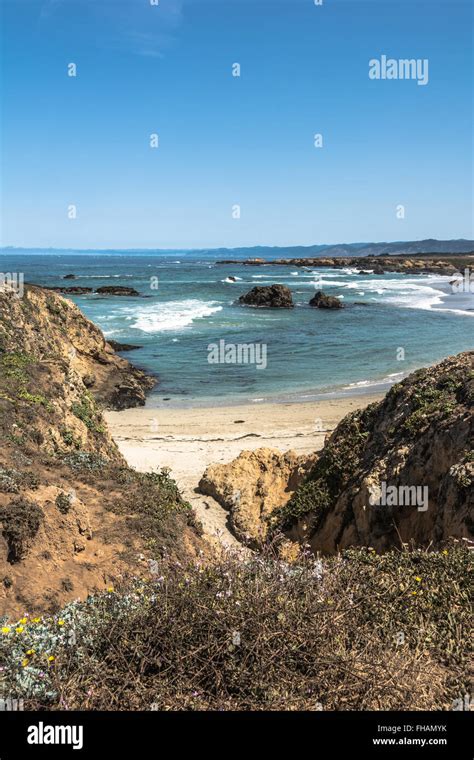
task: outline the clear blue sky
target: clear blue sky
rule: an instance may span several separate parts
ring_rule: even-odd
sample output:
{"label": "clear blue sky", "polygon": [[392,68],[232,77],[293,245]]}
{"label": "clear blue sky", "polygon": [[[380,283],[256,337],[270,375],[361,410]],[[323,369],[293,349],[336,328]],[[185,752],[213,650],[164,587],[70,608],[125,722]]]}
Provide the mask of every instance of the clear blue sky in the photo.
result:
{"label": "clear blue sky", "polygon": [[[147,0],[3,0],[2,99],[3,245],[70,247],[199,247],[302,244],[407,239],[472,237],[472,3],[468,0],[325,0],[320,8],[311,0],[160,0],[157,8]],[[385,54],[392,58],[429,58],[429,84],[421,87],[414,81],[374,81],[368,78],[368,61]],[[149,148],[149,134],[159,133],[160,148]],[[313,133],[323,133],[324,148],[314,148]],[[67,77],[67,64],[77,64],[77,78]],[[241,78],[232,78],[232,63],[241,63]],[[66,216],[69,204],[77,205],[77,220]],[[232,205],[241,205],[241,219],[232,219]],[[396,205],[405,205],[405,219],[396,218]]]}

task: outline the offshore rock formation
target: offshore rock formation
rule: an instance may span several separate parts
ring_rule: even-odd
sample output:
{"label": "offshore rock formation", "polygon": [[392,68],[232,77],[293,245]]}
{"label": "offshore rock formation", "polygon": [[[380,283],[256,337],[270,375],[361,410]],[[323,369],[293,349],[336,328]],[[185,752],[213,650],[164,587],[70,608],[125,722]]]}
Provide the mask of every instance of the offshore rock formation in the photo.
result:
{"label": "offshore rock formation", "polygon": [[344,308],[344,305],[339,298],[326,294],[319,290],[311,299],[308,304],[312,307],[323,309],[339,309]]}
{"label": "offshore rock formation", "polygon": [[275,284],[268,286],[257,286],[244,295],[239,298],[239,302],[243,304],[261,307],[282,308],[290,308],[294,307],[291,291],[288,287],[280,284]]}
{"label": "offshore rock formation", "polygon": [[[135,289],[131,287],[121,286],[104,286],[100,287],[95,290],[91,287],[81,286],[50,286],[45,289],[58,293],[76,295],[85,295],[95,293],[100,295],[115,296],[140,296],[140,293]],[[63,279],[75,279],[75,276],[66,275]]]}
{"label": "offshore rock formation", "polygon": [[49,609],[98,588],[103,588],[131,572],[140,575],[147,571],[148,545],[166,546],[173,551],[190,552],[198,539],[192,512],[182,501],[175,484],[163,473],[145,476],[128,468],[108,432],[102,416],[102,408],[119,409],[144,403],[145,391],[156,382],[115,354],[100,332],[70,301],[39,287],[27,286],[21,299],[8,290],[0,291],[0,614]]}
{"label": "offshore rock formation", "polygon": [[226,509],[230,511],[230,527],[238,539],[246,544],[257,545],[265,539],[268,525],[267,518],[272,510],[284,505],[315,463],[316,456],[297,455],[293,450],[283,454],[276,449],[262,448],[254,451],[243,451],[238,457],[228,464],[216,464],[208,467],[200,481],[199,486],[201,493],[211,496]]}

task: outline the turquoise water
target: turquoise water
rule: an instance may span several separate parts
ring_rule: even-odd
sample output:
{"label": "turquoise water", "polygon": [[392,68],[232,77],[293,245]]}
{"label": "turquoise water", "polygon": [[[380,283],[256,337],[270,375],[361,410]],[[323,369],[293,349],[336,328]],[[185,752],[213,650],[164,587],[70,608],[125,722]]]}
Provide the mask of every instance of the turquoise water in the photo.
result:
{"label": "turquoise water", "polygon": [[[73,298],[87,316],[100,326],[109,339],[141,345],[138,350],[125,354],[133,363],[158,376],[159,384],[148,400],[148,406],[186,406],[231,403],[312,400],[328,394],[339,395],[384,389],[410,371],[473,346],[474,295],[452,295],[448,277],[358,274],[355,270],[295,269],[288,267],[252,267],[240,265],[217,265],[213,252],[173,252],[168,255],[127,252],[67,253],[0,254],[1,268],[3,272],[23,272],[27,281],[45,285],[61,285],[65,274],[74,273],[78,279],[65,284],[95,287],[111,284],[131,286],[140,291],[141,298],[86,296]],[[234,301],[253,286],[282,282],[291,288],[296,307],[291,310],[269,310],[238,306]],[[209,364],[208,346],[221,340],[233,344],[266,344],[266,367],[258,370],[255,364]],[[312,310],[307,304],[317,288],[343,298],[346,309],[335,311]],[[397,349],[404,348],[405,360],[397,360]]]}

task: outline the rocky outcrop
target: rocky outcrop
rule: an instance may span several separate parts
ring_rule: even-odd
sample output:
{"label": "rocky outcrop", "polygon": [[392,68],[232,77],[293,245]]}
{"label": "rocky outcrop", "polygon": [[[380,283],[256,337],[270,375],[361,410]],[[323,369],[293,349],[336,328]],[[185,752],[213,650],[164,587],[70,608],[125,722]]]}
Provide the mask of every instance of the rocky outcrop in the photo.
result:
{"label": "rocky outcrop", "polygon": [[108,343],[112,348],[115,352],[126,352],[138,349],[142,347],[138,345],[121,343],[113,340],[109,340]]}
{"label": "rocky outcrop", "polygon": [[384,400],[345,417],[334,431],[307,478],[287,503],[273,514],[273,530],[283,531],[292,540],[310,544],[313,550],[330,553],[356,545],[371,546],[380,552],[403,543],[435,548],[450,537],[473,539],[474,479],[474,352],[468,352],[446,360],[433,367],[417,371],[389,391]]}
{"label": "rocky outcrop", "polygon": [[338,269],[350,267],[359,270],[373,270],[373,274],[381,274],[393,272],[408,274],[426,274],[430,273],[449,276],[461,271],[465,268],[474,266],[474,254],[450,256],[446,255],[417,257],[399,256],[392,255],[386,256],[336,256],[332,257],[316,256],[301,258],[261,259],[257,260],[251,259],[242,261],[234,260],[217,261],[217,264],[234,264],[254,266],[265,265],[289,266],[294,267],[325,267]]}
{"label": "rocky outcrop", "polygon": [[[95,293],[99,295],[116,296],[140,296],[140,293],[135,289],[131,287],[119,286],[104,286],[100,287],[95,290],[91,287],[83,286],[48,286],[46,289],[57,293],[75,295],[83,295]],[[62,279],[75,279],[75,276],[66,276]]]}
{"label": "rocky outcrop", "polygon": [[326,294],[322,291],[318,291],[311,299],[309,302],[309,306],[321,309],[340,309],[344,307],[344,306],[340,299],[334,296]]}
{"label": "rocky outcrop", "polygon": [[79,286],[51,286],[46,289],[51,291],[63,294],[79,295],[83,295],[93,293],[93,288],[89,287]]}
{"label": "rocky outcrop", "polygon": [[96,289],[96,293],[101,295],[122,296],[140,296],[139,292],[135,289],[131,287],[121,286],[103,286]]}
{"label": "rocky outcrop", "polygon": [[0,289],[0,615],[45,610],[108,585],[129,573],[141,575],[147,572],[147,548],[151,543],[180,552],[189,551],[198,539],[189,507],[183,502],[174,483],[164,474],[143,475],[128,468],[110,435],[102,415],[103,408],[119,409],[144,403],[146,390],[156,382],[115,354],[101,332],[72,302],[44,289],[27,285],[21,299],[10,290]]}
{"label": "rocky outcrop", "polygon": [[200,480],[199,489],[201,493],[211,496],[230,512],[230,528],[240,541],[253,546],[259,545],[266,537],[268,525],[267,519],[273,509],[283,506],[291,496],[315,462],[316,456],[297,455],[293,450],[283,454],[275,449],[262,448],[254,451],[244,451],[235,459],[228,464],[215,464],[208,467]]}
{"label": "rocky outcrop", "polygon": [[268,286],[257,286],[238,299],[241,304],[263,307],[280,308],[290,308],[294,307],[291,291],[288,287],[280,284],[276,284]]}

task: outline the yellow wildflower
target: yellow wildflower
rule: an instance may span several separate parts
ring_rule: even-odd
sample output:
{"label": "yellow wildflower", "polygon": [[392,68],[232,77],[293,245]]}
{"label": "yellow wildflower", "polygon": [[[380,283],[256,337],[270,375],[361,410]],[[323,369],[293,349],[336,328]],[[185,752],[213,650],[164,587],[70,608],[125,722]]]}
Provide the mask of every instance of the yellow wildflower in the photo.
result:
{"label": "yellow wildflower", "polygon": [[33,618],[32,621],[34,623],[38,623],[42,620],[41,619],[40,617],[35,617],[37,618]]}
{"label": "yellow wildflower", "polygon": [[28,618],[24,617],[23,618],[19,620],[19,623],[23,625],[27,623],[27,619]]}
{"label": "yellow wildflower", "polygon": [[48,658],[49,663],[50,662],[53,662],[55,659],[56,658],[52,655],[51,654]]}
{"label": "yellow wildflower", "polygon": [[65,621],[61,619],[58,621],[58,625],[61,626],[65,625]]}
{"label": "yellow wildflower", "polygon": [[22,633],[24,629],[25,628],[21,625],[19,626],[15,629],[17,633]]}
{"label": "yellow wildflower", "polygon": [[417,592],[416,591],[412,591],[411,594],[413,595],[417,595]]}
{"label": "yellow wildflower", "polygon": [[444,555],[448,555],[448,549],[447,551],[446,549],[442,551],[443,556]]}
{"label": "yellow wildflower", "polygon": [[29,661],[26,657],[22,662],[22,666],[25,667],[29,664]]}
{"label": "yellow wildflower", "polygon": [[31,649],[26,652],[26,654],[29,656],[31,656],[35,654],[35,650],[33,649]]}
{"label": "yellow wildflower", "polygon": [[113,587],[109,587],[108,589],[107,587],[107,591],[110,593],[113,593],[114,592],[114,588]]}
{"label": "yellow wildflower", "polygon": [[421,582],[422,580],[422,578],[418,576],[416,578],[415,576],[415,580],[418,582]]}
{"label": "yellow wildflower", "polygon": [[7,626],[5,626],[1,628],[1,630],[2,634],[6,634],[5,635],[9,633],[11,629]]}

